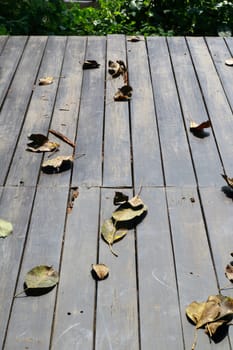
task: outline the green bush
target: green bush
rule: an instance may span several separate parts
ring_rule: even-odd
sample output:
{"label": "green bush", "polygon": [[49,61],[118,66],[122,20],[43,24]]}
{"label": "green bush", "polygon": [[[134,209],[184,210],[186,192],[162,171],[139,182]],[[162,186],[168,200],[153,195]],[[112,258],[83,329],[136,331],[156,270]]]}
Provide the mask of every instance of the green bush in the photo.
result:
{"label": "green bush", "polygon": [[154,35],[214,35],[232,33],[233,29],[233,4],[231,0],[225,0],[221,1],[215,0],[117,0],[98,0],[98,6],[82,8],[76,3],[71,3],[68,5],[62,0],[23,0],[19,1],[11,0],[0,0],[1,11],[0,20],[0,34],[36,34],[95,35],[104,35],[114,33]]}

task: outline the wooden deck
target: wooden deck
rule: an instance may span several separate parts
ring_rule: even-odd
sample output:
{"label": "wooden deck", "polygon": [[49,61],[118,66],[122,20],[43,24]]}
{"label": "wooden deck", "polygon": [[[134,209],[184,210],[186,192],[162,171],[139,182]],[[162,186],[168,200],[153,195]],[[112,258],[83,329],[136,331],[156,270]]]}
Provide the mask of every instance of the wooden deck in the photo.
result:
{"label": "wooden deck", "polygon": [[[185,307],[194,300],[203,301],[229,284],[224,273],[226,264],[230,261],[233,248],[233,197],[220,174],[233,175],[233,67],[225,66],[224,61],[233,55],[233,38],[149,37],[138,42],[130,42],[122,35],[110,35],[106,37],[0,37],[0,218],[13,222],[14,230],[11,236],[0,240],[1,272],[0,303],[0,347],[4,350],[168,350],[191,350],[195,328],[186,320]],[[118,258],[112,255],[100,236],[100,225],[114,211],[113,200],[116,189],[133,196],[139,189],[142,185],[141,197],[149,209],[146,218],[120,242],[114,245]],[[41,163],[47,155],[26,152],[27,135],[34,133],[48,133],[49,128],[56,129],[77,143],[73,169],[59,174],[48,175],[41,172]],[[22,289],[26,272],[35,265],[52,265],[60,274],[59,284],[50,293],[37,297],[22,295],[14,299],[15,294]],[[107,61],[122,59],[127,63],[130,85],[134,88],[131,102],[113,102],[113,95],[122,84],[121,78],[112,81],[107,71]],[[210,342],[203,330],[199,330],[196,350],[231,350],[233,346],[233,330],[230,326],[228,334],[220,343]],[[91,265],[100,261],[110,267],[110,275],[105,281],[95,282],[90,273]],[[202,122],[210,118],[212,125],[206,138],[195,137],[189,130],[190,121]],[[70,188],[77,186],[80,190],[71,213],[66,213]],[[82,70],[84,59],[94,59],[100,63],[100,69]],[[55,77],[53,85],[39,86],[38,79],[44,76]],[[73,148],[59,140],[61,146],[60,155],[72,155]],[[233,296],[233,289],[221,291],[225,295]]]}

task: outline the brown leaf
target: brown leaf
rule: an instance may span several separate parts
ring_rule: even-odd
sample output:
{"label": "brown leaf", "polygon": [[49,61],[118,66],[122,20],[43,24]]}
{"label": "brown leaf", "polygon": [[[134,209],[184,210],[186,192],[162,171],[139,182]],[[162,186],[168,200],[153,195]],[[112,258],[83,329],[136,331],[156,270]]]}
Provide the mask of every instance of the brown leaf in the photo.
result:
{"label": "brown leaf", "polygon": [[67,208],[67,212],[70,213],[74,205],[74,202],[76,198],[77,198],[79,194],[78,187],[72,187],[71,189],[70,187],[69,198]]}
{"label": "brown leaf", "polygon": [[39,85],[49,85],[53,83],[53,78],[52,76],[49,76],[41,78],[39,80]]}
{"label": "brown leaf", "polygon": [[113,251],[112,246],[113,244],[123,238],[127,233],[127,229],[123,229],[117,230],[116,227],[113,222],[112,219],[108,219],[106,220],[105,220],[101,228],[101,233],[102,237],[109,246],[110,249],[112,253],[116,256],[119,256]]}
{"label": "brown leaf", "polygon": [[230,59],[225,60],[225,64],[229,66],[233,66],[233,58],[228,58]]}
{"label": "brown leaf", "polygon": [[128,38],[127,41],[134,42],[142,41],[141,40],[139,36],[132,36]]}
{"label": "brown leaf", "polygon": [[83,64],[83,68],[84,70],[87,69],[92,69],[99,68],[100,65],[97,61],[93,60],[85,60]]}
{"label": "brown leaf", "polygon": [[195,123],[197,122],[192,121],[190,124],[190,131],[200,131],[206,128],[207,128],[211,127],[211,123],[210,120],[208,120],[199,124]]}
{"label": "brown leaf", "polygon": [[58,156],[58,157],[45,161],[42,165],[42,171],[49,174],[54,173],[58,173],[68,170],[72,167],[73,161],[73,156]]}
{"label": "brown leaf", "polygon": [[46,135],[40,134],[32,134],[27,137],[33,142],[28,143],[27,146],[27,150],[33,152],[51,152],[58,149],[60,145],[58,143],[50,141],[49,140]]}
{"label": "brown leaf", "polygon": [[232,262],[228,264],[227,265],[225,269],[225,274],[229,281],[232,282],[233,282],[233,262]]}
{"label": "brown leaf", "polygon": [[74,148],[75,148],[75,143],[71,141],[71,140],[61,133],[60,132],[53,129],[49,129],[50,134],[51,133],[71,146]]}
{"label": "brown leaf", "polygon": [[233,178],[229,178],[227,175],[223,174],[221,174],[224,179],[228,185],[232,188],[233,188]]}
{"label": "brown leaf", "polygon": [[125,63],[121,60],[113,61],[109,60],[108,65],[109,69],[108,70],[109,74],[113,77],[111,78],[116,78],[120,76],[120,75],[124,75],[124,74],[127,70]]}
{"label": "brown leaf", "polygon": [[233,316],[233,299],[229,297],[221,295],[215,295],[213,296],[209,296],[206,302],[203,303],[193,302],[186,308],[186,313],[189,318],[196,324],[197,329],[205,326],[205,331],[212,337],[216,332],[219,327],[225,323],[230,322]]}
{"label": "brown leaf", "polygon": [[127,101],[131,99],[132,95],[132,91],[133,91],[132,87],[128,85],[125,85],[118,89],[119,90],[115,93],[114,98],[114,100],[117,101]]}
{"label": "brown leaf", "polygon": [[129,197],[123,193],[121,192],[115,192],[115,195],[113,200],[113,204],[115,205],[119,205],[124,203],[127,202]]}
{"label": "brown leaf", "polygon": [[109,274],[109,268],[104,264],[93,264],[92,267],[92,273],[93,277],[97,280],[103,280],[107,278]]}

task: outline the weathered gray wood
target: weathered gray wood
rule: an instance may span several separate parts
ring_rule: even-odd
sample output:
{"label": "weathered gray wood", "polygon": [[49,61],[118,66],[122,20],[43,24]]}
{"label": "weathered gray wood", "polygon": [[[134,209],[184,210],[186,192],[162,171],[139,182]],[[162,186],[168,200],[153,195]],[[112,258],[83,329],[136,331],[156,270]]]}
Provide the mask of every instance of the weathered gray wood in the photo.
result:
{"label": "weathered gray wood", "polygon": [[228,66],[225,64],[225,60],[230,58],[231,54],[223,38],[217,37],[206,37],[206,42],[210,51],[214,64],[224,88],[226,95],[231,106],[232,109],[233,107],[233,98],[232,85],[233,81],[232,74],[232,67]]}
{"label": "weathered gray wood", "polygon": [[1,54],[5,44],[6,43],[8,38],[10,38],[6,35],[1,35],[0,38],[0,54]]}
{"label": "weathered gray wood", "polygon": [[[25,44],[27,40],[27,36],[10,36],[4,48],[3,52],[1,52],[0,59],[0,106],[1,106],[7,92],[21,56],[24,49]],[[0,52],[1,50],[1,45],[0,47]]]}
{"label": "weathered gray wood", "polygon": [[163,185],[164,182],[161,163],[161,159],[160,146],[158,136],[156,118],[150,74],[148,63],[148,56],[144,40],[141,37],[141,41],[135,43],[129,41],[127,44],[128,70],[129,74],[129,83],[133,89],[132,99],[130,103],[130,115],[132,135],[133,168],[134,174],[134,185],[137,186],[143,185],[144,186]]}
{"label": "weathered gray wood", "polygon": [[[103,180],[104,186],[110,186],[114,187],[121,186],[132,186],[131,169],[130,140],[129,115],[129,109],[128,102],[115,102],[113,98],[118,89],[124,85],[122,76],[113,80],[108,72],[106,75],[106,92],[105,115],[104,142],[104,157]],[[107,52],[106,65],[110,59],[111,61],[122,60],[126,63],[125,38],[123,35],[109,35],[107,38]]]}
{"label": "weathered gray wood", "polygon": [[[69,138],[70,140],[75,141],[79,108],[82,82],[82,65],[84,58],[86,42],[86,37],[70,37],[67,43],[61,75],[61,78],[54,108],[51,125],[50,126],[51,128],[60,132]],[[41,172],[39,183],[41,185],[48,186],[55,186],[68,185],[70,181],[71,173],[70,170],[52,176]],[[74,148],[49,133],[51,141],[52,140],[60,143],[60,148],[59,155],[58,153],[53,156],[54,158],[58,155],[72,156],[74,153]],[[48,155],[45,155],[44,160],[48,160]],[[75,160],[76,163],[79,159]]]}
{"label": "weathered gray wood", "polygon": [[168,349],[171,345],[175,349],[183,349],[183,341],[178,298],[172,248],[171,238],[169,228],[167,209],[164,189],[147,188],[143,188],[140,196],[148,207],[148,214],[140,225],[137,226],[137,248],[138,270],[139,292],[140,325],[141,345],[141,350]]}
{"label": "weathered gray wood", "polygon": [[[195,188],[167,188],[168,207],[172,236],[179,293],[181,313],[184,335],[185,349],[190,349],[194,339],[194,326],[188,322],[185,313],[185,308],[193,301],[205,301],[209,295],[213,295],[218,294],[217,282],[213,266],[205,228],[197,192]],[[213,349],[208,338],[201,330],[198,334],[198,342],[195,349]],[[214,345],[216,349],[229,349],[229,345],[227,337],[219,343]]]}
{"label": "weathered gray wood", "polygon": [[57,304],[52,346],[52,350],[79,349],[92,350],[94,333],[93,329],[94,325],[95,295],[95,282],[90,273],[92,264],[96,263],[98,232],[99,210],[99,189],[94,188],[90,189],[80,188],[78,197],[75,201],[72,212],[68,215],[66,229],[61,272],[59,286]]}
{"label": "weathered gray wood", "polygon": [[39,64],[43,53],[47,38],[38,36],[30,38],[25,49],[20,63],[11,86],[11,88],[8,92],[5,102],[0,115],[0,137],[1,141],[0,146],[0,167],[1,171],[0,176],[0,184],[3,184],[10,164],[11,158],[14,152],[18,137],[24,118],[25,113],[28,105],[37,73]]}
{"label": "weathered gray wood", "polygon": [[83,76],[81,101],[78,124],[78,129],[76,147],[76,155],[81,154],[86,154],[74,162],[72,181],[73,185],[86,184],[90,186],[102,185],[102,157],[103,135],[104,102],[105,86],[105,71],[106,49],[106,38],[102,37],[88,37],[85,59],[95,59],[101,66],[97,69],[85,70]]}
{"label": "weathered gray wood", "polygon": [[[223,181],[222,188],[206,188],[200,189],[204,212],[211,246],[216,269],[220,288],[222,288],[228,285],[228,281],[225,276],[225,267],[233,258],[229,255],[232,251],[231,246],[232,233],[233,217],[233,210],[231,192],[230,188],[227,185],[225,186]],[[233,290],[228,290],[227,294],[233,295]]]}
{"label": "weathered gray wood", "polygon": [[[139,349],[138,328],[137,295],[135,255],[134,230],[130,230],[125,238],[114,245],[114,250],[119,254],[118,258],[112,255],[108,246],[101,238],[99,249],[99,262],[107,265],[110,269],[109,277],[103,283],[98,283],[97,294],[96,327],[96,341],[95,350],[107,350],[111,349],[118,350]],[[109,218],[114,208],[112,203],[115,192],[112,190],[103,189],[101,192],[101,225],[104,220]]]}
{"label": "weathered gray wood", "polygon": [[178,97],[168,50],[165,37],[148,37],[147,42],[154,95],[156,110],[158,121],[160,141],[161,143],[162,155],[165,177],[165,182],[167,186],[178,185],[182,186],[196,184],[190,153],[184,126],[183,119]]}
{"label": "weathered gray wood", "polygon": [[5,334],[7,328],[7,324],[15,290],[18,272],[20,267],[21,257],[27,234],[27,230],[32,204],[34,191],[32,188],[14,187],[6,187],[0,190],[0,217],[11,222],[13,225],[13,233],[8,237],[4,239],[1,239],[0,246],[1,262],[0,260],[1,278],[0,305],[0,347],[3,348],[3,342]]}
{"label": "weathered gray wood", "polygon": [[222,166],[213,134],[211,129],[208,129],[209,137],[199,138],[192,134],[189,130],[191,121],[194,121],[198,123],[208,120],[208,116],[201,91],[197,80],[192,62],[189,53],[185,40],[185,38],[179,37],[174,38],[168,38],[168,41],[170,53],[180,99],[186,127],[187,133],[189,140],[193,159],[199,186],[203,186],[220,185],[222,180],[219,176],[219,172],[222,170]]}
{"label": "weathered gray wood", "polygon": [[[67,202],[68,188],[51,188],[39,187],[37,191],[29,230],[17,287],[17,293],[23,289],[24,279],[27,272],[32,268],[38,265],[45,265],[52,266],[57,270],[59,266],[61,250],[62,245]],[[5,349],[16,349],[28,347],[36,350],[49,349],[51,327],[53,318],[56,288],[41,297],[26,297],[22,296],[14,299],[12,311],[7,333]]]}
{"label": "weathered gray wood", "polygon": [[38,79],[45,76],[53,76],[54,80],[53,84],[45,86],[39,86],[37,80],[24,123],[17,146],[6,181],[7,185],[17,185],[22,183],[26,186],[35,186],[38,180],[38,176],[40,172],[40,167],[43,155],[42,153],[35,153],[26,151],[28,141],[28,135],[35,133],[40,133],[47,135],[50,123],[51,116],[53,112],[54,103],[56,96],[63,57],[65,48],[66,38],[64,37],[53,36],[48,38],[48,40],[41,65],[38,75]]}
{"label": "weathered gray wood", "polygon": [[233,168],[233,161],[232,154],[233,140],[232,136],[233,132],[233,124],[232,122],[233,118],[231,109],[229,105],[218,75],[217,74],[211,57],[207,47],[203,38],[193,38],[189,37],[187,39],[191,54],[195,67],[205,101],[206,105],[208,109],[214,132],[221,155],[225,171],[230,174]]}

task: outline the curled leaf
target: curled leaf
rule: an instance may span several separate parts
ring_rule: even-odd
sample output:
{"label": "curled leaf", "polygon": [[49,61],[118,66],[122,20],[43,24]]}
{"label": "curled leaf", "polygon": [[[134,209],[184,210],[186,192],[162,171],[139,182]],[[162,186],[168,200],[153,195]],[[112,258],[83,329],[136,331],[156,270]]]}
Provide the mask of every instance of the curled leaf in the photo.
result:
{"label": "curled leaf", "polygon": [[186,313],[188,317],[193,321],[197,329],[205,326],[205,332],[211,337],[215,334],[219,327],[230,322],[233,317],[233,299],[229,297],[221,295],[215,295],[213,296],[209,296],[206,302],[199,303],[195,301],[190,304],[186,309]]}
{"label": "curled leaf", "polygon": [[72,167],[73,161],[73,156],[58,156],[58,157],[45,161],[42,165],[42,171],[49,174],[55,173],[59,173],[70,169]]}
{"label": "curled leaf", "polygon": [[200,131],[206,128],[207,128],[211,127],[211,123],[210,120],[208,120],[199,124],[195,123],[197,122],[192,121],[190,124],[190,131]]}
{"label": "curled leaf", "polygon": [[229,186],[233,189],[233,178],[229,178],[227,175],[223,174],[221,174],[224,179]]}
{"label": "curled leaf", "polygon": [[114,100],[117,101],[127,101],[131,99],[132,95],[132,91],[133,91],[132,87],[128,85],[125,85],[118,89],[119,90],[115,93],[114,98]]}
{"label": "curled leaf", "polygon": [[4,238],[10,235],[13,231],[13,227],[11,223],[5,220],[1,219],[0,220],[0,238]]}
{"label": "curled leaf", "polygon": [[53,83],[53,78],[52,76],[49,76],[41,78],[39,80],[39,85],[49,85]]}
{"label": "curled leaf", "polygon": [[85,60],[83,64],[83,68],[84,70],[86,69],[90,69],[99,68],[100,65],[97,61],[93,60]]}
{"label": "curled leaf", "polygon": [[233,66],[233,58],[230,58],[225,60],[225,64],[229,66]]}
{"label": "curled leaf", "polygon": [[46,135],[40,134],[32,134],[27,137],[33,142],[28,143],[27,146],[27,150],[34,152],[50,152],[58,149],[60,145],[58,143],[50,141],[49,140]]}
{"label": "curled leaf", "polygon": [[128,38],[127,41],[134,42],[142,41],[141,40],[139,36],[132,36]]}
{"label": "curled leaf", "polygon": [[112,214],[112,218],[117,228],[125,227],[129,229],[133,228],[140,222],[141,222],[147,213],[148,208],[147,207],[143,202],[139,196],[137,195],[130,200],[120,205]]}
{"label": "curled leaf", "polygon": [[228,264],[227,265],[225,269],[225,274],[229,281],[232,282],[233,282],[233,262],[231,262]]}
{"label": "curled leaf", "polygon": [[109,69],[108,70],[109,74],[113,77],[111,78],[116,78],[120,76],[120,75],[124,75],[124,74],[127,70],[125,63],[121,60],[113,61],[109,60],[108,65]]}
{"label": "curled leaf", "polygon": [[115,225],[113,223],[112,219],[109,219],[105,220],[101,228],[101,233],[102,237],[108,244],[112,253],[116,256],[119,256],[113,251],[112,246],[113,244],[124,237],[127,233],[127,229],[121,229],[117,230]]}
{"label": "curled leaf", "polygon": [[52,266],[41,265],[35,267],[29,271],[26,275],[25,279],[25,283],[28,289],[37,288],[50,288],[54,286],[58,283],[59,279],[58,273],[54,270]]}
{"label": "curled leaf", "polygon": [[113,204],[115,205],[119,205],[124,203],[127,202],[129,197],[123,193],[121,192],[115,192],[115,195],[113,200]]}
{"label": "curled leaf", "polygon": [[104,264],[93,264],[92,267],[92,273],[93,277],[97,280],[103,280],[107,278],[109,274],[109,268]]}

